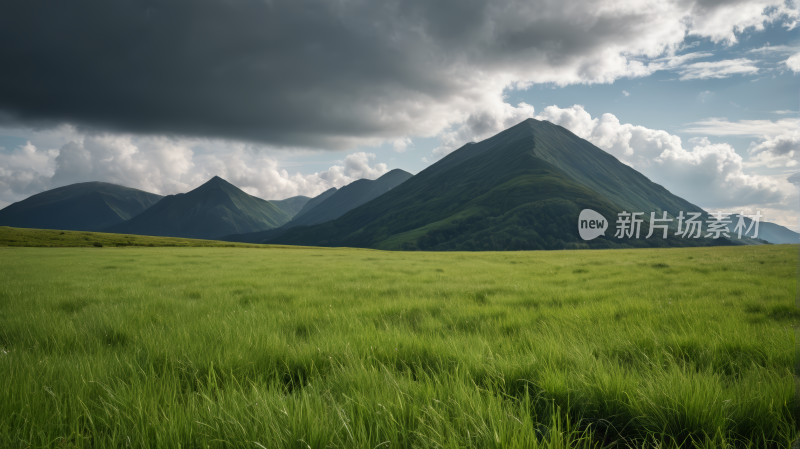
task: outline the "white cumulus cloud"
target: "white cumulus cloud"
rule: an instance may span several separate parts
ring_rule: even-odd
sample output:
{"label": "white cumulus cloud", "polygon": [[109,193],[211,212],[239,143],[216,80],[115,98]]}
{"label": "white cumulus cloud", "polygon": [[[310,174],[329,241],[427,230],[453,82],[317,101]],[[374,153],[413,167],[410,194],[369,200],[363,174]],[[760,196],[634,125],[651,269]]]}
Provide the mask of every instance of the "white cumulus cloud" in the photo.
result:
{"label": "white cumulus cloud", "polygon": [[739,42],[735,33],[740,33],[747,29],[762,30],[766,24],[782,21],[784,26],[791,28],[796,20],[800,16],[797,5],[793,2],[788,2],[781,0],[750,0],[742,2],[714,2],[698,1],[692,5],[692,14],[686,18],[690,23],[689,34],[709,38],[714,42],[725,42],[730,45]]}
{"label": "white cumulus cloud", "polygon": [[563,126],[582,138],[588,140],[649,177],[655,182],[664,186],[677,195],[703,207],[719,207],[780,206],[791,192],[787,189],[788,183],[778,181],[771,177],[745,173],[743,158],[728,144],[712,144],[705,138],[691,139],[692,148],[685,149],[680,138],[667,132],[630,124],[623,124],[612,114],[607,113],[595,119],[579,104],[569,108],[547,107],[535,118],[548,121]]}
{"label": "white cumulus cloud", "polygon": [[800,157],[800,128],[791,133],[782,134],[775,137],[767,138],[759,142],[752,142],[748,151],[751,155],[746,165],[749,166],[765,166],[769,168],[787,167],[794,167],[798,165],[797,157]]}
{"label": "white cumulus cloud", "polygon": [[399,153],[403,153],[407,150],[409,146],[414,146],[412,141],[408,136],[403,138],[397,139],[392,143],[393,150]]}
{"label": "white cumulus cloud", "polygon": [[796,53],[788,58],[785,62],[786,66],[795,73],[796,73],[800,72],[800,53]]}
{"label": "white cumulus cloud", "polygon": [[516,107],[498,100],[489,108],[470,114],[462,124],[440,134],[440,146],[433,150],[433,155],[438,158],[442,157],[470,142],[483,140],[524,120],[533,116],[534,112],[534,106],[521,102]]}
{"label": "white cumulus cloud", "polygon": [[0,202],[5,205],[42,191],[74,183],[90,181],[104,181],[165,195],[189,191],[217,174],[250,194],[266,199],[281,199],[298,195],[315,196],[332,187],[341,187],[361,178],[374,179],[389,171],[385,163],[375,163],[376,155],[372,153],[358,152],[350,154],[326,170],[309,174],[289,173],[276,158],[269,156],[264,149],[248,144],[196,139],[186,139],[118,134],[89,134],[65,143],[56,149],[40,149],[30,143],[12,150],[0,153]]}

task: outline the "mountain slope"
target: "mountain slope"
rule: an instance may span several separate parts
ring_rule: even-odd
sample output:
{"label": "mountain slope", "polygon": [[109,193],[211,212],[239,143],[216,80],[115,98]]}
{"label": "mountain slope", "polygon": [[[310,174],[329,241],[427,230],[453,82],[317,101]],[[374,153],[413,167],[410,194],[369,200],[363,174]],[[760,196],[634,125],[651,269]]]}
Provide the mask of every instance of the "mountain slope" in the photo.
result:
{"label": "mountain slope", "polygon": [[270,200],[269,202],[271,203],[287,214],[290,218],[296,216],[299,211],[312,199],[305,196],[296,196],[282,200]]}
{"label": "mountain slope", "polygon": [[399,169],[394,169],[375,180],[359,179],[341,188],[303,215],[293,219],[287,226],[308,226],[333,220],[347,212],[389,191],[413,176],[409,173]]}
{"label": "mountain slope", "polygon": [[306,214],[311,210],[323,202],[337,191],[337,188],[333,187],[332,188],[313,198],[308,201],[302,208],[292,219],[298,219]]}
{"label": "mountain slope", "polygon": [[800,243],[800,234],[780,225],[773,223],[763,222],[759,224],[759,230],[758,237],[771,243],[780,244],[796,244]]}
{"label": "mountain slope", "polygon": [[[382,196],[348,212],[336,220],[310,227],[293,229],[269,242],[303,245],[373,247],[382,249],[471,250],[594,248],[623,246],[681,246],[731,243],[727,240],[647,239],[648,223],[644,224],[641,239],[617,239],[613,237],[616,214],[624,210],[648,212],[664,210],[676,215],[679,211],[701,211],[698,207],[674,195],[610,155],[561,127],[548,122],[529,119],[484,141],[466,145]],[[577,216],[583,208],[594,209],[613,221],[605,236],[585,243],[577,235]]]}
{"label": "mountain slope", "polygon": [[[773,244],[796,244],[800,243],[800,234],[780,225],[773,223],[760,221],[757,238]],[[738,223],[738,215],[732,215],[728,218],[731,222],[726,226],[731,234],[738,234],[736,227]],[[755,232],[755,228],[751,229],[751,219],[745,218],[744,223],[745,228],[742,233],[743,236],[752,236]]]}
{"label": "mountain slope", "polygon": [[244,233],[277,227],[289,221],[289,215],[268,201],[251,196],[224,180],[216,176],[203,185],[187,193],[167,196],[150,208],[126,222],[107,228],[106,232],[207,239],[215,239],[232,233]]}
{"label": "mountain slope", "polygon": [[297,226],[306,226],[332,220],[390,190],[413,176],[403,170],[395,169],[374,180],[361,179],[339,189],[332,188],[308,202],[301,212],[296,215],[291,221],[278,228],[251,233],[225,236],[223,240],[235,242],[255,243],[280,237],[290,229]]}
{"label": "mountain slope", "polygon": [[[257,243],[269,239],[277,238],[287,232],[292,226],[292,221],[289,222],[279,227],[260,231],[240,234],[232,234],[221,238],[221,240],[233,242],[250,243]],[[293,220],[307,213],[335,193],[338,190],[334,187],[306,202],[299,212],[293,216]]]}
{"label": "mountain slope", "polygon": [[162,196],[113,184],[101,182],[84,182],[50,190],[32,196],[24,200],[10,205],[0,211],[0,225],[13,227],[70,230],[97,231],[122,222],[140,213],[159,201]]}

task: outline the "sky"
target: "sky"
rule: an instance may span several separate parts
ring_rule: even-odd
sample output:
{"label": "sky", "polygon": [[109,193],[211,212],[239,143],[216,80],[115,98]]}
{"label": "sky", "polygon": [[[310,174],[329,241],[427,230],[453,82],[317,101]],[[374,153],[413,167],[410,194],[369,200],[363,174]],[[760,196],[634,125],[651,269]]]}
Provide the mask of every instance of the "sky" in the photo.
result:
{"label": "sky", "polygon": [[263,199],[282,199],[297,195],[313,196],[360,178],[374,179],[396,167],[415,174],[466,143],[480,141],[531,117],[561,125],[626,163],[675,194],[707,210],[761,212],[765,219],[799,231],[800,194],[800,0],[701,1],[463,0],[84,0],[80,1],[34,0],[0,2],[0,208],[45,190],[79,182],[105,181],[164,195],[189,191],[216,175]]}

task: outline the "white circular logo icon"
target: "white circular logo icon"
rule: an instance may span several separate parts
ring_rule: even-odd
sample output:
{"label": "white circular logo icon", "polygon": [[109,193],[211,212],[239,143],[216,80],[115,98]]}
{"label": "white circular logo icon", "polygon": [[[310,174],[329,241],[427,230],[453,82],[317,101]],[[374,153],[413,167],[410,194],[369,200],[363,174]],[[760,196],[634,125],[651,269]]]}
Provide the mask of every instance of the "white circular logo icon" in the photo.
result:
{"label": "white circular logo icon", "polygon": [[590,209],[585,209],[580,212],[578,225],[580,237],[584,240],[591,240],[599,236],[603,235],[608,227],[608,221],[600,214]]}

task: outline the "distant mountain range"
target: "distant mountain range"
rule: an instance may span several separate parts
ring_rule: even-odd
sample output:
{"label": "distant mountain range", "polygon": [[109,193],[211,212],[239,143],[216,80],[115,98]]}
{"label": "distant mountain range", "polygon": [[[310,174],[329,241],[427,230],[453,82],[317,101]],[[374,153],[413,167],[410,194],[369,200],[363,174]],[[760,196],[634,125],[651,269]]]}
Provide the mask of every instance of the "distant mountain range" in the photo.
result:
{"label": "distant mountain range", "polygon": [[296,215],[291,221],[278,228],[252,233],[226,236],[222,240],[238,242],[254,243],[276,238],[298,226],[308,226],[331,221],[356,208],[380,196],[414,176],[409,173],[399,169],[394,169],[375,180],[361,179],[353,182],[337,190],[332,188],[308,202],[301,212]]}
{"label": "distant mountain range", "polygon": [[98,231],[123,222],[137,215],[155,204],[164,197],[162,196],[118,185],[101,182],[84,182],[54,189],[37,194],[19,202],[10,205],[0,210],[0,225],[25,228]]}
{"label": "distant mountain range", "polygon": [[307,213],[292,219],[293,226],[309,226],[334,220],[351,210],[388,192],[414,176],[409,173],[399,169],[394,169],[375,180],[359,179],[339,189]]}
{"label": "distant mountain range", "polygon": [[292,219],[296,219],[303,216],[336,192],[337,188],[334,187],[307,201],[300,211]]}
{"label": "distant mountain range", "polygon": [[[166,236],[205,239],[216,239],[231,234],[247,233],[277,227],[289,221],[293,216],[271,202],[251,196],[221,178],[215,176],[203,185],[187,193],[166,196],[153,206],[127,221],[105,229],[106,232],[156,236]],[[283,207],[289,209],[297,209],[295,202],[284,202]]]}
{"label": "distant mountain range", "polygon": [[[561,127],[548,122],[530,119],[479,143],[470,143],[455,151],[394,189],[332,221],[308,227],[296,227],[261,242],[300,245],[365,247],[392,250],[510,250],[707,245],[714,244],[757,243],[750,238],[736,242],[726,239],[643,238],[648,229],[649,212],[702,211],[698,207],[675,195],[609,154]],[[578,237],[577,219],[581,209],[593,209],[613,221],[622,210],[647,212],[642,239],[615,239],[613,222],[605,236],[586,242]],[[796,244],[799,235],[792,232]]]}
{"label": "distant mountain range", "polygon": [[295,217],[305,206],[312,199],[305,196],[296,196],[282,200],[270,200],[270,202],[277,207],[291,218]]}
{"label": "distant mountain range", "polygon": [[[800,243],[800,234],[789,229],[783,226],[768,222],[760,222],[759,224],[758,237],[770,243],[781,244],[793,244]],[[729,226],[730,231],[733,232],[736,221],[735,218]],[[752,236],[755,231],[754,230],[742,235]],[[749,228],[750,220],[745,220]]]}
{"label": "distant mountain range", "polygon": [[[700,208],[675,195],[602,150],[560,126],[544,121],[529,119],[482,142],[466,144],[415,176],[402,170],[393,170],[374,180],[361,179],[339,189],[333,188],[314,198],[299,196],[271,202],[252,196],[217,176],[190,192],[165,197],[129,188],[101,182],[80,183],[43,192],[0,210],[0,225],[49,229],[100,231],[117,233],[295,245],[364,247],[391,250],[517,250],[717,245],[731,244],[800,243],[800,234],[773,223],[760,222],[758,239],[685,239],[674,237],[644,239],[649,227],[649,212],[701,212]],[[577,219],[582,209],[593,209],[607,218],[610,226],[605,235],[586,242],[578,236]],[[641,239],[613,238],[618,212],[645,212]]]}

